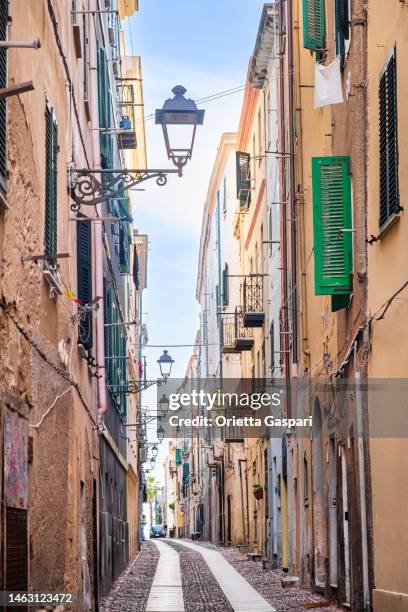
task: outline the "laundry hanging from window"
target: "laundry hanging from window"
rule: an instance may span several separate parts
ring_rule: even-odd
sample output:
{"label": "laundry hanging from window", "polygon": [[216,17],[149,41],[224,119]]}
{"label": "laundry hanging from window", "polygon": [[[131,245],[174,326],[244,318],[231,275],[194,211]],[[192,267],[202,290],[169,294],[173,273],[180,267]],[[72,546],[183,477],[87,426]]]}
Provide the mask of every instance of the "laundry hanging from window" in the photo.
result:
{"label": "laundry hanging from window", "polygon": [[338,55],[330,65],[324,65],[320,63],[316,63],[315,70],[315,99],[314,104],[315,108],[319,108],[328,105],[340,103],[344,101],[342,85],[340,62],[340,58]]}

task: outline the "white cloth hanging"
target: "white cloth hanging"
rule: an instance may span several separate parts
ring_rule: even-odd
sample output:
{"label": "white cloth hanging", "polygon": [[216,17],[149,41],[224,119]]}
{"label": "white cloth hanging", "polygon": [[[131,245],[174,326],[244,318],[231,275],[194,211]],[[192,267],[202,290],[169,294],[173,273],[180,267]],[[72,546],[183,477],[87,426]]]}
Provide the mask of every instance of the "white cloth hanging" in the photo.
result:
{"label": "white cloth hanging", "polygon": [[342,103],[344,100],[342,86],[340,63],[340,58],[338,55],[333,62],[326,66],[316,62],[315,69],[315,98],[314,103],[316,109],[331,104]]}

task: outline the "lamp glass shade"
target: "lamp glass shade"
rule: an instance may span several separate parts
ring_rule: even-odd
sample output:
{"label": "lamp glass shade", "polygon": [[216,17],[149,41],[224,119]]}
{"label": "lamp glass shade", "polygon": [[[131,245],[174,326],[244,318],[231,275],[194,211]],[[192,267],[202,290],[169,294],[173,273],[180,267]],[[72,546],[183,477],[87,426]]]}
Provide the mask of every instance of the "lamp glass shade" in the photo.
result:
{"label": "lamp glass shade", "polygon": [[171,373],[172,365],[174,361],[169,354],[167,350],[164,350],[164,351],[162,355],[159,359],[158,361],[160,369],[161,375],[164,379],[169,377]]}

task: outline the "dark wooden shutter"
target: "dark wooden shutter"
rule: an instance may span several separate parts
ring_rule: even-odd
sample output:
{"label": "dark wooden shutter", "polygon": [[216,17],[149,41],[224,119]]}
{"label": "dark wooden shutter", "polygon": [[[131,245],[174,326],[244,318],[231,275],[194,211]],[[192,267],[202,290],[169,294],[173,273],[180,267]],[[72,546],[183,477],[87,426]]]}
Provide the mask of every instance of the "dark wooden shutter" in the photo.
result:
{"label": "dark wooden shutter", "polygon": [[[5,508],[6,535],[5,554],[6,558],[5,565],[6,572],[5,581],[5,589],[8,591],[28,591],[28,531],[27,510],[10,507]],[[27,609],[23,605],[20,609]]]}
{"label": "dark wooden shutter", "polygon": [[57,252],[57,168],[58,146],[58,128],[51,108],[47,104],[45,115],[45,149],[46,174],[45,197],[45,211],[44,242],[45,252],[49,255],[55,255]]}
{"label": "dark wooden shutter", "polygon": [[251,192],[250,169],[250,153],[236,151],[236,168],[237,190],[237,197],[240,202],[240,208],[245,209],[249,207],[251,200]]}
{"label": "dark wooden shutter", "polygon": [[223,305],[226,306],[229,304],[229,270],[228,265],[226,262],[224,268],[222,277],[223,285]]}
{"label": "dark wooden shutter", "polygon": [[350,158],[346,156],[340,157],[320,157],[312,159],[313,203],[315,279],[315,295],[330,295],[338,293],[350,293],[352,289],[352,232],[343,230],[350,230],[352,225],[351,196]]}
{"label": "dark wooden shutter", "polygon": [[[101,128],[109,128],[111,120],[110,91],[109,82],[108,66],[105,49],[102,47],[98,47],[98,85],[99,107],[99,123]],[[102,131],[100,138],[101,153],[103,160],[103,166],[108,168],[112,166],[113,151],[112,148],[112,136],[109,134],[104,134]]]}
{"label": "dark wooden shutter", "polygon": [[[1,98],[0,101],[0,187],[4,193],[6,190],[7,164],[7,105],[6,98]],[[0,0],[0,40],[4,41],[7,40],[8,20],[8,0]],[[0,88],[4,88],[7,87],[7,48],[0,48]]]}
{"label": "dark wooden shutter", "polygon": [[335,27],[336,49],[336,53],[341,57],[341,64],[343,67],[345,60],[345,41],[349,39],[349,0],[335,0]]}
{"label": "dark wooden shutter", "polygon": [[[78,298],[82,304],[89,304],[92,300],[92,250],[91,227],[91,222],[81,221],[77,223],[77,268]],[[93,342],[92,317],[92,312],[88,312],[79,325],[79,331],[78,342],[88,349],[92,348]]]}
{"label": "dark wooden shutter", "polygon": [[274,321],[272,321],[270,325],[270,340],[271,360],[271,375],[272,379],[274,377],[275,363],[275,352],[274,325]]}
{"label": "dark wooden shutter", "polygon": [[[104,323],[107,324],[112,323],[112,297],[111,290],[107,288],[105,282],[104,303]],[[104,329],[105,330],[104,337],[104,346],[105,358],[112,355],[112,329],[113,329],[111,325],[106,325]],[[112,376],[113,360],[105,359],[105,372],[108,384],[112,384]]]}
{"label": "dark wooden shutter", "polygon": [[303,0],[303,29],[304,47],[313,50],[323,49],[325,42],[325,7],[324,0]]}
{"label": "dark wooden shutter", "polygon": [[398,170],[398,132],[397,109],[397,88],[396,65],[396,54],[394,49],[380,77],[379,94],[379,131],[380,149],[379,153],[380,165],[379,173],[380,179],[380,208],[379,225],[382,230],[392,216],[400,212],[400,204]]}

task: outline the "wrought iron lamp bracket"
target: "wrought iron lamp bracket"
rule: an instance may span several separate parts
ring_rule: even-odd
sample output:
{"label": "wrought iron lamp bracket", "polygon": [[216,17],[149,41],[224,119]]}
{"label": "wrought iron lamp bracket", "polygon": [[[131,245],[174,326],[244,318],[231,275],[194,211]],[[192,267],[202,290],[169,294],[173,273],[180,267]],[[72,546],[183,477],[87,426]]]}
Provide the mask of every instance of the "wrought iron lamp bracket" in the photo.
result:
{"label": "wrought iron lamp bracket", "polygon": [[72,200],[71,209],[74,212],[78,212],[83,205],[89,206],[93,206],[108,200],[120,197],[124,192],[129,190],[147,180],[155,179],[158,186],[163,186],[167,184],[167,174],[175,174],[182,175],[181,164],[175,169],[135,169],[131,170],[123,169],[70,169],[70,192]]}
{"label": "wrought iron lamp bracket", "polygon": [[116,385],[109,385],[110,391],[114,394],[137,394],[145,390],[151,386],[156,385],[156,383],[159,387],[162,381],[158,380],[143,380],[139,381],[130,381]]}

